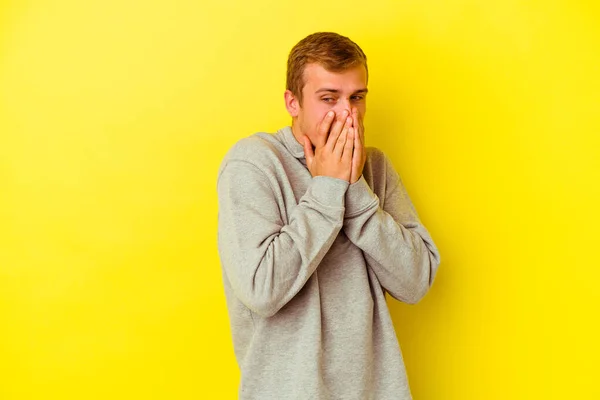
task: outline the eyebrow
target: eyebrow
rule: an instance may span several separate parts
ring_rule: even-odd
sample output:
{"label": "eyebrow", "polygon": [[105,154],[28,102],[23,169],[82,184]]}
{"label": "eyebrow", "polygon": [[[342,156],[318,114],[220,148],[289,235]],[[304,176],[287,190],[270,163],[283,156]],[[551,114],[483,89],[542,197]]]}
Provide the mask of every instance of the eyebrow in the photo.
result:
{"label": "eyebrow", "polygon": [[[324,88],[320,88],[322,89],[318,89],[315,93],[327,92],[336,94],[340,92],[340,91],[336,89]],[[368,93],[368,89],[366,88],[362,88],[364,89],[360,89],[353,92],[353,94],[364,94]]]}

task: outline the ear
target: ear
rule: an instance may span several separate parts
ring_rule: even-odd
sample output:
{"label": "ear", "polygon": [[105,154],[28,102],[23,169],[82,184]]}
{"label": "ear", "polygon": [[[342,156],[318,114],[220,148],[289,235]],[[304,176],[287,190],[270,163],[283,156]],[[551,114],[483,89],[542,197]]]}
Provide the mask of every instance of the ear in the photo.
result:
{"label": "ear", "polygon": [[299,102],[297,98],[290,90],[286,90],[284,94],[284,96],[286,108],[291,117],[294,118],[298,116],[300,110],[300,106]]}

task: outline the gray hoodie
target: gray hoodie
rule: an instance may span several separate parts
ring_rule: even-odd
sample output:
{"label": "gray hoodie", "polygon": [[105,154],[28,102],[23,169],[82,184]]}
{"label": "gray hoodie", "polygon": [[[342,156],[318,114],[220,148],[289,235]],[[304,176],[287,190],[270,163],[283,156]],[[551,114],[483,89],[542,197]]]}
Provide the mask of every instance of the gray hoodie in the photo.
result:
{"label": "gray hoodie", "polygon": [[386,302],[386,292],[401,302],[415,304],[424,296],[432,284],[440,261],[440,255],[429,233],[421,223],[398,174],[387,157],[378,149],[369,147],[362,178],[355,183],[324,176],[312,177],[307,168],[302,145],[295,138],[290,127],[285,127],[274,134],[258,133],[237,142],[224,157],[218,176],[218,243],[235,354],[241,371],[239,398],[245,400],[325,399],[364,400],[397,400],[412,399],[401,352]]}

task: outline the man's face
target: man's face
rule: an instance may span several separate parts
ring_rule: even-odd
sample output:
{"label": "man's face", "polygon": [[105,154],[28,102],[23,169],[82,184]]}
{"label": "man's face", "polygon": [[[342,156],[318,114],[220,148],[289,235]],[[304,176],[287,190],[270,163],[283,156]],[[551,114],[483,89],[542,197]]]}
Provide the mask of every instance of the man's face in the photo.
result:
{"label": "man's face", "polygon": [[366,69],[362,65],[340,72],[330,72],[318,64],[312,63],[306,66],[304,72],[305,85],[302,90],[303,96],[302,102],[297,109],[297,114],[294,122],[301,135],[306,135],[314,145],[318,127],[328,111],[333,110],[338,118],[345,109],[351,112],[352,108],[356,108],[361,122],[366,111],[367,79]]}

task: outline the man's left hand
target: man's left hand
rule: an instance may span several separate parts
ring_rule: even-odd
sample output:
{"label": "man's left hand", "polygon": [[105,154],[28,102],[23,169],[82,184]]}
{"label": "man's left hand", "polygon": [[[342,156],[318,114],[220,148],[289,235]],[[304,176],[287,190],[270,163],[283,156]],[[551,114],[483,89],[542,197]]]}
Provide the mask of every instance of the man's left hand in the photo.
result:
{"label": "man's left hand", "polygon": [[354,147],[351,170],[350,184],[356,183],[361,178],[366,158],[366,150],[364,144],[364,128],[363,121],[359,117],[357,108],[353,108],[352,113],[354,132]]}

